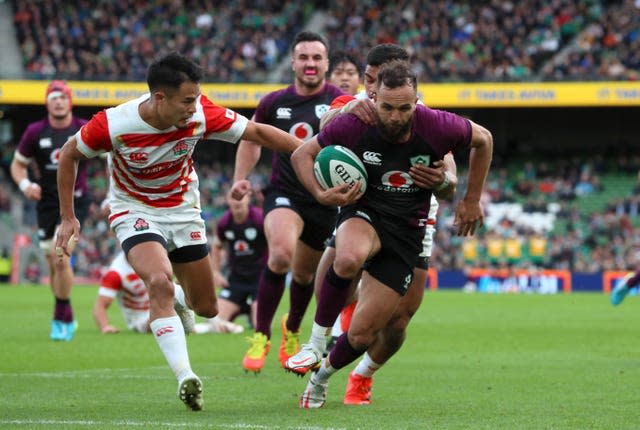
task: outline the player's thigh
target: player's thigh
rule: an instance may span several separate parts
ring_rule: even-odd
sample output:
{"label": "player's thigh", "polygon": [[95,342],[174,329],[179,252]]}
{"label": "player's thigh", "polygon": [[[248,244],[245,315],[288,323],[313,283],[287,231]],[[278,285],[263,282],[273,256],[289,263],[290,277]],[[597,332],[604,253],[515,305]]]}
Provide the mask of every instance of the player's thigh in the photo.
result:
{"label": "player's thigh", "polygon": [[215,289],[213,275],[213,265],[210,257],[207,253],[205,256],[193,261],[182,263],[173,262],[173,267],[176,277],[183,288],[190,304],[196,307],[197,305],[206,306],[216,302]]}
{"label": "player's thigh", "polygon": [[270,260],[273,252],[283,252],[290,253],[292,257],[298,238],[302,231],[304,223],[301,217],[294,211],[288,208],[278,208],[271,211],[265,216],[264,223],[264,231],[268,244]]}
{"label": "player's thigh", "polygon": [[373,340],[373,336],[386,325],[394,313],[402,297],[398,292],[388,287],[365,271],[362,274],[362,281],[359,293],[358,302],[354,311],[349,330],[349,337],[350,341],[354,342],[354,346],[361,346],[370,344]]}
{"label": "player's thigh", "polygon": [[159,275],[166,276],[170,281],[172,278],[172,268],[166,251],[163,244],[158,241],[152,240],[136,243],[127,253],[127,260],[138,276],[148,285],[150,285],[152,278]]}
{"label": "player's thigh", "polygon": [[424,292],[428,273],[426,269],[414,268],[413,277],[411,284],[406,293],[402,298],[394,314],[394,318],[405,318],[410,319],[418,310],[422,302],[424,296]]}

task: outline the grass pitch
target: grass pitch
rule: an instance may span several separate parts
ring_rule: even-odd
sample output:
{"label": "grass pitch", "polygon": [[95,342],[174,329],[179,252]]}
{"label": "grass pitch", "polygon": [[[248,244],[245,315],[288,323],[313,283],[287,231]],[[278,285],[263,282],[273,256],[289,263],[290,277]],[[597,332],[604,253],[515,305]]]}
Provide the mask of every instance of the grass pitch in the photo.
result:
{"label": "grass pitch", "polygon": [[[459,292],[427,292],[421,309],[413,319],[404,348],[375,376],[373,405],[369,406],[345,406],[341,403],[349,367],[341,371],[331,379],[327,404],[321,410],[299,410],[296,402],[307,381],[280,370],[276,356],[280,337],[278,326],[274,321],[273,347],[261,375],[245,374],[240,363],[247,346],[243,335],[193,335],[188,338],[192,366],[205,383],[205,411],[189,412],[176,397],[177,384],[152,337],[124,331],[116,335],[100,335],[90,313],[98,289],[94,286],[75,287],[72,300],[80,327],[72,343],[54,343],[47,338],[53,302],[47,287],[1,287],[0,292],[0,428],[21,429],[396,429],[637,429],[640,425],[637,408],[640,395],[640,302],[633,296],[615,309],[602,294],[577,293],[557,296],[464,294]],[[113,322],[124,329],[119,310],[113,306],[110,313]],[[302,339],[308,338],[311,314],[305,318]]]}

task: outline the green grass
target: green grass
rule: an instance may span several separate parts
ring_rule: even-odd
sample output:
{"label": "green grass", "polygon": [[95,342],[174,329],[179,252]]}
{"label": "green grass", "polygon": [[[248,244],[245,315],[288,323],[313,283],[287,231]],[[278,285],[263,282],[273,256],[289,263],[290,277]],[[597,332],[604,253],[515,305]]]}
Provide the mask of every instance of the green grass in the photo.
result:
{"label": "green grass", "polygon": [[[242,372],[241,359],[247,346],[242,335],[198,335],[188,338],[192,366],[205,382],[205,410],[198,413],[190,412],[177,400],[175,381],[152,337],[126,332],[109,336],[98,334],[90,315],[97,287],[77,287],[72,296],[80,327],[75,339],[69,343],[55,343],[47,340],[52,298],[46,287],[0,287],[0,388],[0,428],[23,429],[161,429],[545,429],[637,429],[640,394],[640,305],[634,296],[615,309],[602,294],[578,294],[550,296],[526,295],[469,295],[458,292],[427,293],[422,307],[412,322],[404,349],[375,376],[373,405],[366,407],[345,407],[341,402],[349,366],[331,379],[327,404],[320,410],[299,410],[296,402],[307,381],[282,372],[277,363],[278,330],[274,330],[274,346],[262,374],[255,376]],[[116,308],[110,313],[117,325],[124,326]],[[307,338],[310,316],[306,318],[303,339]]]}

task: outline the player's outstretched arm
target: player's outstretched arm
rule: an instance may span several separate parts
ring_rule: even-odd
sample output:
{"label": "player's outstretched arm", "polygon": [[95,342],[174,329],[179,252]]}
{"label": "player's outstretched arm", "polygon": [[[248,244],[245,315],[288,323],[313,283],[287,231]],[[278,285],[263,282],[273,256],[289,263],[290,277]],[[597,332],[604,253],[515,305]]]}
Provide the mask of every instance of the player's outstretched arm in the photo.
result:
{"label": "player's outstretched arm", "polygon": [[484,217],[483,210],[480,203],[480,200],[492,158],[493,144],[493,139],[491,133],[485,128],[475,123],[471,122],[472,128],[471,148],[470,152],[468,182],[467,189],[465,195],[456,208],[454,225],[458,225],[458,235],[461,236],[473,235],[478,227],[483,225]]}
{"label": "player's outstretched arm", "polygon": [[67,247],[70,238],[74,237],[78,238],[80,234],[80,224],[75,215],[74,208],[74,190],[79,161],[87,158],[77,149],[77,143],[75,137],[71,137],[61,149],[60,154],[57,175],[57,182],[61,222],[56,239],[56,250],[61,250],[65,255],[70,255],[70,251]]}
{"label": "player's outstretched arm", "polygon": [[275,151],[291,153],[304,143],[303,141],[271,125],[249,121],[242,138],[248,140]]}
{"label": "player's outstretched arm", "polygon": [[110,297],[99,295],[96,300],[94,306],[93,313],[94,319],[100,331],[105,334],[112,333],[118,333],[119,329],[109,323],[107,311],[113,301]]}

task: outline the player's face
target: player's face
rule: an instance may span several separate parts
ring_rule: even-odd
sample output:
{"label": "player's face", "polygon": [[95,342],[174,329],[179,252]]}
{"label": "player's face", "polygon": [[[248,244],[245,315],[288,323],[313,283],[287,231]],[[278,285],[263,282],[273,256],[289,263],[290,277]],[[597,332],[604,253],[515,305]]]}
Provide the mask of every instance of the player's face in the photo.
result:
{"label": "player's face", "polygon": [[57,120],[61,120],[64,119],[71,114],[71,105],[69,97],[65,93],[47,100],[47,110],[49,114],[52,117]]}
{"label": "player's face", "polygon": [[329,77],[330,83],[339,87],[343,91],[348,94],[353,95],[357,94],[360,81],[360,77],[355,64],[348,62],[342,62],[335,65]]}
{"label": "player's face", "polygon": [[375,66],[367,65],[365,69],[364,76],[364,84],[365,90],[369,98],[373,99],[376,93],[376,87],[377,77],[379,69],[379,66]]}
{"label": "player's face", "polygon": [[196,102],[197,98],[200,94],[200,89],[199,84],[191,82],[183,82],[177,90],[158,91],[159,99],[159,103],[158,112],[161,117],[161,121],[169,127],[174,126],[177,128],[186,128],[189,121],[196,110]]}
{"label": "player's face", "polygon": [[303,86],[311,89],[315,89],[323,84],[328,68],[328,61],[327,52],[324,44],[318,41],[308,41],[298,43],[293,50],[292,66],[295,76],[296,81]]}
{"label": "player's face", "polygon": [[387,139],[393,142],[404,142],[410,137],[413,115],[416,107],[417,99],[416,90],[410,85],[405,85],[391,89],[382,84],[376,91],[375,102],[378,115],[378,127],[381,134]]}

